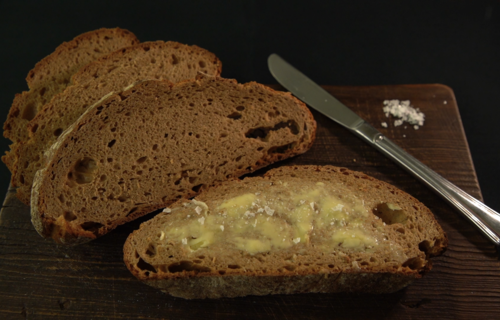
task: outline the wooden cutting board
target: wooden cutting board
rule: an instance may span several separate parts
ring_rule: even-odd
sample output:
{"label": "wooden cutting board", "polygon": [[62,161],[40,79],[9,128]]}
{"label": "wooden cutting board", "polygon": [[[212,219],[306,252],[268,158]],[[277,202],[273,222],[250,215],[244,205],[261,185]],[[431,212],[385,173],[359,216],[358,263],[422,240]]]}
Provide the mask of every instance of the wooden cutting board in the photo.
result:
{"label": "wooden cutting board", "polygon": [[[87,319],[143,318],[148,319],[306,319],[335,318],[358,319],[390,318],[399,319],[491,319],[500,317],[500,261],[494,247],[469,223],[438,197],[412,177],[345,129],[313,110],[318,126],[316,142],[311,150],[302,155],[275,165],[300,164],[336,165],[363,172],[394,185],[416,197],[431,209],[449,237],[449,249],[440,257],[433,259],[433,270],[409,287],[393,294],[376,295],[343,293],[283,295],[229,299],[188,301],[166,295],[137,281],[122,263],[122,246],[127,236],[151,215],[130,223],[95,241],[78,247],[63,247],[42,239],[31,226],[29,208],[15,199],[15,190],[9,189],[0,216],[0,318],[22,319],[55,318]],[[442,85],[399,85],[393,86],[345,87],[324,86],[327,90],[408,152],[476,198],[482,199],[454,95],[451,89]],[[408,100],[426,114],[425,125],[416,131],[410,125],[394,127],[394,119],[386,118],[382,110],[385,99]],[[381,122],[388,122],[388,128],[382,127]]]}

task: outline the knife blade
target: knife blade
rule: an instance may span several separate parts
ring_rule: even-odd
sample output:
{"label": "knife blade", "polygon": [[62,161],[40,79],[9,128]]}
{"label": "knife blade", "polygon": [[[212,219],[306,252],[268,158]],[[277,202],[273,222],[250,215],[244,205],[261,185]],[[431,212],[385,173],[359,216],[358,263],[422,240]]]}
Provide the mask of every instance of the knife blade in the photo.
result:
{"label": "knife blade", "polygon": [[417,178],[444,199],[468,219],[491,241],[498,247],[500,243],[500,214],[465,192],[423,164],[394,143],[322,88],[283,59],[278,54],[271,54],[268,59],[268,67],[274,78],[285,88],[308,105],[343,126],[388,157]]}

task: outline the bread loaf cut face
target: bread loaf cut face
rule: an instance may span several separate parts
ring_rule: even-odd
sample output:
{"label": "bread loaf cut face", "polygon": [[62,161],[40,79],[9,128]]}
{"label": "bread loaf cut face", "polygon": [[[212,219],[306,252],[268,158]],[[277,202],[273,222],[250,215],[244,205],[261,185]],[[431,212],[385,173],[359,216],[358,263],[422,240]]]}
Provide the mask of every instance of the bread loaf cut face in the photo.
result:
{"label": "bread loaf cut face", "polygon": [[63,133],[47,153],[48,161],[45,168],[38,171],[34,180],[32,200],[32,221],[39,234],[61,243],[74,244],[85,242],[105,234],[119,225],[157,209],[164,207],[179,199],[192,197],[205,187],[248,173],[272,163],[305,152],[312,145],[317,124],[306,106],[288,93],[278,92],[257,83],[239,84],[235,81],[213,77],[203,77],[177,84],[152,80],[142,82],[120,93],[110,95],[92,107]]}
{"label": "bread loaf cut face", "polygon": [[199,47],[186,45],[175,42],[156,41],[143,43],[114,52],[87,65],[73,76],[73,85],[69,86],[66,90],[53,98],[28,125],[30,136],[27,141],[12,146],[17,161],[12,170],[12,185],[17,188],[17,197],[23,202],[29,205],[33,178],[37,170],[41,169],[44,164],[43,154],[56,140],[59,135],[76,120],[87,108],[95,103],[103,96],[112,91],[120,91],[139,80],[152,79],[168,80],[172,82],[177,82],[188,79],[193,79],[200,73],[210,76],[219,76],[222,68],[220,60],[212,53]]}
{"label": "bread loaf cut face", "polygon": [[[77,72],[80,68],[101,57],[122,48],[140,43],[135,35],[129,31],[120,28],[108,29],[104,28],[85,33],[68,42],[65,42],[56,48],[54,52],[36,64],[34,68],[28,74],[26,79],[29,90],[16,95],[4,126],[4,136],[14,142],[25,141],[28,137],[27,125],[41,109],[55,95],[63,91],[70,83],[71,76]],[[15,159],[9,152],[2,158],[10,169]]]}
{"label": "bread loaf cut face", "polygon": [[127,267],[138,279],[171,295],[188,299],[231,297],[250,295],[285,294],[315,292],[360,292],[383,293],[394,292],[408,285],[431,267],[429,257],[442,253],[447,245],[447,237],[428,208],[414,198],[395,187],[361,173],[331,166],[292,166],[270,170],[265,176],[229,181],[207,190],[191,201],[183,200],[177,202],[149,221],[142,223],[140,229],[129,236],[124,247],[124,260]]}

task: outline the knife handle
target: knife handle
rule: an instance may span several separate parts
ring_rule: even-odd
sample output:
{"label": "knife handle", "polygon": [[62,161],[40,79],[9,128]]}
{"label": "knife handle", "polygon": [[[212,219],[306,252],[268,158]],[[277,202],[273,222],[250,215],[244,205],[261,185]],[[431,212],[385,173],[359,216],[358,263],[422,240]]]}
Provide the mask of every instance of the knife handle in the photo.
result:
{"label": "knife handle", "polygon": [[438,174],[405,151],[390,140],[369,124],[364,121],[349,129],[352,131],[392,160],[404,169],[412,174],[447,201],[473,223],[496,245],[500,245],[500,214],[465,192]]}

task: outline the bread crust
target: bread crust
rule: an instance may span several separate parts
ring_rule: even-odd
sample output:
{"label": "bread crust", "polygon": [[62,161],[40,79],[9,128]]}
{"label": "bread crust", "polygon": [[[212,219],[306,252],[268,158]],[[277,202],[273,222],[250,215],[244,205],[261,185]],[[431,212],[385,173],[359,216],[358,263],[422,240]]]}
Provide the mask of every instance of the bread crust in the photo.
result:
{"label": "bread crust", "polygon": [[[158,240],[157,235],[163,226],[169,225],[169,215],[184,214],[185,200],[181,200],[170,206],[172,213],[162,213],[141,225],[140,229],[133,232],[128,238],[124,246],[124,263],[134,276],[146,284],[157,288],[171,295],[188,299],[231,297],[250,295],[285,294],[315,292],[352,292],[389,293],[402,289],[431,269],[430,257],[442,254],[446,250],[448,238],[428,208],[414,198],[395,187],[359,172],[331,166],[286,166],[270,170],[261,178],[247,178],[243,180],[230,181],[207,190],[196,198],[211,207],[221,199],[227,199],[246,192],[253,192],[258,189],[265,193],[265,189],[255,187],[265,183],[292,182],[293,179],[304,179],[304,185],[310,181],[328,181],[336,179],[342,184],[355,191],[357,196],[370,193],[376,198],[371,202],[388,201],[397,203],[410,212],[412,223],[406,226],[396,223],[388,229],[404,229],[411,245],[404,249],[409,258],[403,263],[369,264],[362,261],[371,261],[371,256],[340,250],[329,258],[325,258],[323,253],[310,246],[303,251],[318,255],[306,260],[296,259],[293,263],[282,257],[299,255],[300,249],[282,249],[286,253],[276,249],[271,254],[275,259],[269,258],[269,253],[258,254],[254,256],[227,247],[226,256],[211,256],[220,250],[213,251],[200,250],[192,253],[192,259],[199,259],[180,271],[171,269],[173,260],[165,256],[159,257],[160,247],[168,245],[169,255],[178,256],[178,260],[187,261],[191,255],[184,256],[180,251],[173,250],[179,246],[166,238],[162,241]],[[256,261],[261,259],[273,261],[271,265],[282,266],[288,264],[291,268],[271,268],[266,264],[259,270],[259,263],[249,263],[244,261]],[[226,263],[237,264],[238,269],[222,268],[213,261],[221,259]],[[338,259],[339,255],[345,257],[340,252],[347,255],[347,264]],[[350,261],[361,261],[354,265],[350,265]],[[385,258],[375,255],[376,261]],[[155,255],[151,253],[151,245],[154,249]],[[304,261],[311,267],[303,266]]]}
{"label": "bread crust", "polygon": [[[188,198],[197,194],[205,187],[256,170],[274,162],[305,152],[313,143],[316,124],[310,112],[304,104],[289,94],[276,91],[256,83],[240,84],[233,80],[211,77],[200,77],[196,80],[188,80],[175,84],[165,81],[147,80],[117,94],[111,93],[86,111],[73,125],[64,132],[46,154],[47,160],[46,171],[38,171],[32,192],[32,221],[41,235],[61,243],[76,244],[91,240],[110,231],[119,225],[172,203],[179,198]],[[115,139],[134,139],[138,131],[129,126],[142,126],[142,121],[150,120],[152,113],[157,121],[148,125],[148,134],[143,141],[120,143]],[[82,159],[95,159],[96,171],[90,174],[91,180],[76,181],[76,176],[86,173],[78,170]],[[256,127],[270,130],[266,136],[245,136]],[[277,104],[289,116],[275,115],[263,118],[263,112],[275,112]],[[121,167],[133,167],[124,171],[124,177],[116,176],[114,161]],[[157,120],[166,121],[182,115],[182,121],[165,125]],[[215,100],[225,95],[241,96],[233,101],[228,98],[222,102]],[[219,138],[220,129],[239,130]],[[107,128],[106,136],[92,136],[102,128]],[[187,97],[181,105],[170,101],[178,100],[181,95]],[[152,182],[163,181],[162,188],[153,187]],[[136,161],[130,159],[143,153],[150,153]],[[144,165],[146,158],[153,163],[149,169]],[[220,139],[220,147],[215,147],[216,139]],[[214,126],[206,125],[207,121],[214,121]],[[133,112],[137,113],[138,118],[129,116]],[[119,210],[123,212],[112,219]],[[283,122],[290,118],[290,124]]]}

